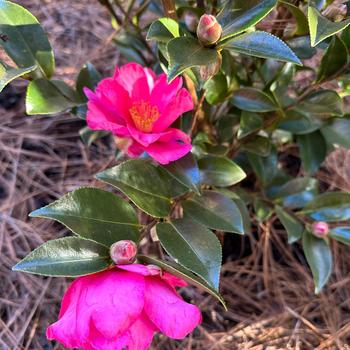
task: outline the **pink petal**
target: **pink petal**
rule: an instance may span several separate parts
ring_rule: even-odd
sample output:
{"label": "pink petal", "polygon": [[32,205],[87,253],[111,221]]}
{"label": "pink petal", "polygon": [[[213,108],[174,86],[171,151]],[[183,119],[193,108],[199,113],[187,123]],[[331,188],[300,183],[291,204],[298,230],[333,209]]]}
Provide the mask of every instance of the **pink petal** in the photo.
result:
{"label": "pink petal", "polygon": [[125,265],[118,265],[117,267],[120,269],[131,272],[140,274],[144,276],[148,276],[150,275],[150,271],[147,267],[146,265],[138,264],[127,264]]}
{"label": "pink petal", "polygon": [[157,327],[150,321],[146,314],[143,313],[133,324],[130,328],[129,331],[130,336],[130,340],[128,344],[128,350],[147,350],[149,347],[152,341],[154,333],[158,331]]}
{"label": "pink petal", "polygon": [[176,339],[181,339],[194,330],[197,325],[201,323],[202,318],[199,308],[194,305],[185,302],[175,291],[172,287],[158,277],[145,277],[146,283],[145,304],[144,308],[145,312],[151,321],[158,327],[161,332],[170,337]]}
{"label": "pink petal", "polygon": [[147,133],[140,131],[132,125],[128,124],[128,129],[132,138],[141,145],[145,147],[146,147],[155,142],[162,137],[163,137],[167,136],[168,132],[168,131],[157,133]]}
{"label": "pink petal", "polygon": [[144,151],[144,147],[135,141],[133,141],[128,148],[127,151],[128,156],[134,158],[139,157]]}
{"label": "pink petal", "polygon": [[47,337],[50,339],[55,339],[61,342],[67,347],[86,347],[89,343],[93,348],[95,343],[111,342],[127,330],[140,314],[144,305],[145,282],[143,276],[136,274],[113,269],[99,273],[78,278],[68,289],[67,294],[63,299],[59,320],[50,326],[47,331]]}
{"label": "pink petal", "polygon": [[101,80],[96,89],[96,94],[102,99],[105,104],[109,105],[118,116],[124,118],[122,119],[129,120],[129,110],[131,107],[131,101],[128,93],[118,82],[111,78],[108,78]]}
{"label": "pink petal", "polygon": [[185,133],[180,130],[176,129],[167,129],[168,133],[162,137],[158,139],[158,141],[152,144],[147,147],[145,147],[145,151],[154,159],[161,164],[167,164],[172,161],[179,159],[184,156],[191,151],[192,147],[190,143],[190,139]]}
{"label": "pink petal", "polygon": [[129,92],[129,96],[136,100],[148,100],[150,95],[150,84],[153,85],[151,81],[153,77],[149,70],[136,63],[132,62],[134,63],[129,63],[121,67],[115,72],[114,79]]}
{"label": "pink petal", "polygon": [[150,101],[152,105],[158,106],[159,111],[162,112],[166,106],[170,103],[171,100],[175,98],[182,86],[182,78],[180,77],[175,78],[169,85],[167,82],[167,78],[166,74],[160,74],[155,83],[154,87],[151,93]]}
{"label": "pink petal", "polygon": [[154,122],[152,132],[160,132],[164,130],[170,126],[177,119],[184,113],[193,109],[194,105],[191,97],[189,93],[186,89],[182,88],[179,92],[176,97],[173,98],[166,106],[167,107],[161,108],[164,106],[159,106],[159,109],[163,108],[162,109],[160,117]]}
{"label": "pink petal", "polygon": [[189,284],[185,281],[167,272],[164,272],[161,276],[162,280],[163,280],[173,287],[184,287],[188,285]]}

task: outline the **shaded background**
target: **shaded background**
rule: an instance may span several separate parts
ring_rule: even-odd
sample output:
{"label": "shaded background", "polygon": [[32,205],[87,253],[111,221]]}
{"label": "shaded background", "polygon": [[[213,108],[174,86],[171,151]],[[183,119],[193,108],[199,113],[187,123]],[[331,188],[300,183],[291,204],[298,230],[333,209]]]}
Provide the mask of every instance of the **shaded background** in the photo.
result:
{"label": "shaded background", "polygon": [[[45,331],[48,324],[56,320],[59,310],[59,303],[70,280],[48,278],[12,272],[11,267],[21,258],[44,241],[66,235],[68,231],[60,225],[49,220],[28,218],[29,212],[58,198],[65,193],[83,185],[104,186],[93,179],[93,175],[115,164],[113,139],[100,140],[89,148],[83,144],[78,134],[83,122],[68,114],[48,117],[26,116],[24,106],[25,82],[17,81],[3,91],[0,97],[0,350],[31,349],[35,350],[64,349],[60,345],[46,340]],[[350,269],[349,248],[333,242],[335,268],[327,287],[319,297],[314,295],[311,274],[305,266],[305,260],[297,244],[290,246],[286,244],[286,235],[273,216],[267,223],[258,226],[253,219],[253,234],[246,237],[226,236],[224,249],[225,261],[222,271],[221,288],[229,308],[227,312],[211,297],[192,287],[183,291],[184,297],[199,305],[203,309],[204,323],[191,335],[183,341],[172,341],[162,336],[157,336],[152,349],[170,350],[177,349],[248,349],[255,350],[270,349],[346,349],[350,341]],[[77,73],[86,61],[91,61],[105,76],[110,75],[120,58],[113,42],[114,31],[111,26],[108,14],[98,1],[46,0],[23,0],[17,2],[30,10],[41,22],[48,35],[56,56],[57,69],[55,75],[73,85]],[[324,186],[350,191],[350,153],[339,148],[327,160],[317,176]],[[280,161],[296,160],[297,148],[288,145]],[[283,26],[285,23],[269,21],[269,26]],[[301,76],[301,84],[307,84]]]}

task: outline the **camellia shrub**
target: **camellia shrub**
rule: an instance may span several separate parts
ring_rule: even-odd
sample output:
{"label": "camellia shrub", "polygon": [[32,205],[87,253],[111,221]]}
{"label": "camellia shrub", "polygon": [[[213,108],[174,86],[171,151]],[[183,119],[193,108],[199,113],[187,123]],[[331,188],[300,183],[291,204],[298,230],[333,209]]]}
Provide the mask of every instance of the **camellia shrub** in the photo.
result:
{"label": "camellia shrub", "polygon": [[[26,110],[28,115],[52,115],[67,111],[87,122],[80,134],[87,146],[103,137],[116,144],[117,165],[96,175],[97,179],[118,190],[118,194],[92,187],[79,188],[48,205],[33,212],[29,216],[56,220],[72,231],[72,236],[48,241],[24,257],[12,270],[48,276],[63,276],[76,278],[64,295],[58,320],[47,329],[47,338],[57,340],[68,348],[141,350],[149,348],[154,334],[159,332],[176,339],[185,338],[201,321],[201,313],[198,307],[184,301],[175,289],[189,284],[205,290],[226,306],[218,290],[224,235],[257,235],[256,225],[274,216],[285,229],[289,245],[300,242],[314,279],[316,293],[320,293],[332,271],[331,246],[333,239],[349,245],[350,193],[321,190],[315,175],[328,154],[338,146],[350,148],[350,121],[345,100],[349,93],[350,2],[326,1],[251,0],[207,1],[126,1],[100,0],[110,13],[116,31],[115,42],[123,61],[110,77],[103,77],[88,61],[78,74],[75,87],[54,78],[55,66],[54,55],[46,34],[34,16],[16,3],[0,0],[0,43],[9,58],[0,64],[0,90],[17,77],[28,80]],[[298,155],[292,167],[281,160],[289,145],[297,145]],[[156,245],[159,255],[141,255],[139,246],[141,241]],[[287,18],[288,25],[276,29],[269,23]],[[299,83],[301,75],[310,82],[304,87]]]}

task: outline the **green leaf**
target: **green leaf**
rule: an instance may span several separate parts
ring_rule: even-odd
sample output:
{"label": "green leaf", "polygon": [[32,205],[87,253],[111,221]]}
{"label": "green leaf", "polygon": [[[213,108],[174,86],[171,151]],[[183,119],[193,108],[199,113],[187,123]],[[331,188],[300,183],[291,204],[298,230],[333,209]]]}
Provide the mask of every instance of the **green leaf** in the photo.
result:
{"label": "green leaf", "polygon": [[245,172],[235,163],[229,159],[225,157],[213,156],[205,156],[198,161],[198,165],[200,170],[202,182],[205,184],[210,185],[221,187],[226,187],[231,186],[243,180],[246,176]]}
{"label": "green leaf", "polygon": [[211,229],[242,234],[244,233],[242,217],[239,209],[235,203],[231,199],[220,193],[212,191],[203,191],[202,196],[196,196],[187,200],[182,203],[185,215],[189,215],[198,222]]}
{"label": "green leaf", "polygon": [[124,193],[132,202],[142,210],[153,217],[166,217],[170,211],[172,202],[171,198],[178,195],[179,186],[173,178],[163,169],[154,165],[148,161],[140,159],[129,160],[96,175],[96,178],[114,186]]}
{"label": "green leaf", "polygon": [[320,82],[326,79],[331,77],[337,73],[347,65],[348,61],[348,55],[347,48],[344,43],[339,37],[335,35],[332,40],[325,53],[322,59],[319,71],[317,77],[317,81]]}
{"label": "green leaf", "polygon": [[267,202],[266,201],[259,198],[255,198],[253,205],[254,205],[254,211],[256,215],[257,220],[261,223],[269,219],[273,213],[273,211],[271,205]]}
{"label": "green leaf", "polygon": [[330,222],[335,221],[345,221],[350,219],[350,193],[340,192],[330,192],[321,194],[316,197],[303,209],[302,213],[312,218],[313,220]]}
{"label": "green leaf", "polygon": [[343,103],[340,97],[335,91],[331,90],[320,90],[310,94],[303,99],[294,109],[305,115],[313,117],[326,118],[333,116],[343,116]]}
{"label": "green leaf", "polygon": [[200,175],[198,165],[194,156],[190,153],[176,161],[172,162],[167,165],[163,166],[166,171],[179,182],[191,190],[200,195],[200,189],[199,191],[200,183]]}
{"label": "green leaf", "polygon": [[84,143],[85,144],[89,147],[93,143],[99,139],[110,134],[108,131],[96,131],[91,129],[87,126],[79,130],[79,134]]}
{"label": "green leaf", "polygon": [[298,7],[284,0],[280,0],[278,1],[284,5],[292,14],[294,17],[296,21],[297,25],[296,29],[293,35],[305,35],[309,33],[308,20],[306,16],[302,10]]}
{"label": "green leaf", "polygon": [[145,264],[149,264],[159,266],[163,270],[172,274],[173,275],[178,277],[184,280],[190,284],[195,286],[205,291],[213,296],[220,301],[226,310],[227,310],[225,302],[221,295],[203,279],[198,276],[194,274],[189,270],[175,263],[167,261],[161,261],[157,259],[147,256],[142,255],[138,255],[138,261]]}
{"label": "green leaf", "polygon": [[75,277],[95,273],[106,269],[110,264],[109,248],[96,242],[89,240],[76,237],[68,237],[49,241],[43,244],[30,253],[12,268],[13,271],[19,271],[48,276]]}
{"label": "green leaf", "polygon": [[234,91],[233,96],[231,100],[232,104],[240,109],[245,111],[256,112],[265,112],[274,111],[278,108],[272,99],[268,95],[261,91],[257,89],[253,88],[242,88]]}
{"label": "green leaf", "polygon": [[214,105],[224,101],[229,95],[230,93],[228,89],[228,87],[227,80],[225,75],[221,73],[218,74],[214,76],[205,83],[204,88],[206,92],[205,97],[206,100],[209,104]]}
{"label": "green leaf", "polygon": [[46,35],[36,18],[28,11],[24,8],[12,2],[0,0],[0,33],[7,36],[8,40],[0,40],[0,44],[16,64],[20,68],[26,68],[36,66],[41,70],[41,75],[45,74],[48,78],[52,76],[55,66],[54,59],[54,55]]}
{"label": "green leaf", "polygon": [[311,133],[321,128],[324,123],[324,120],[314,117],[310,115],[305,115],[295,110],[291,109],[292,110],[287,111],[283,120],[278,124],[278,128],[285,130],[297,135],[303,135]]}
{"label": "green leaf", "polygon": [[310,37],[308,36],[303,36],[301,37],[296,37],[291,39],[287,41],[288,45],[293,51],[300,59],[309,59],[313,57],[317,52],[316,48],[310,46]]}
{"label": "green leaf", "polygon": [[168,77],[168,81],[171,82],[175,78],[182,73],[187,69],[192,67],[214,65],[217,63],[219,57],[217,51],[213,49],[205,48],[201,46],[197,39],[189,37],[181,37],[172,39],[168,44],[167,47],[169,58]]}
{"label": "green leaf", "polygon": [[170,223],[158,223],[156,227],[157,235],[162,245],[169,255],[181,265],[203,278],[208,284],[216,290],[218,290],[219,286],[220,271],[222,256],[220,243],[215,234],[200,224],[188,218],[175,220]]}
{"label": "green leaf", "polygon": [[4,64],[0,62],[0,93],[4,88],[5,86],[15,79],[24,75],[31,72],[36,69],[37,66],[35,66],[24,68],[15,68],[5,65]]}
{"label": "green leaf", "polygon": [[308,177],[301,177],[290,180],[281,186],[279,188],[272,197],[274,199],[280,199],[285,207],[292,209],[297,208],[302,208],[315,198],[318,193],[318,180]]}
{"label": "green leaf", "polygon": [[308,10],[308,18],[310,34],[311,42],[311,46],[315,46],[327,38],[339,32],[347,27],[350,23],[350,18],[340,22],[333,22],[329,20],[325,17],[321,15],[321,13],[315,8],[309,5]]}
{"label": "green leaf", "polygon": [[296,216],[286,211],[282,208],[278,206],[276,206],[275,210],[278,218],[286,230],[287,231],[288,239],[288,243],[290,244],[294,243],[299,240],[302,236],[304,229],[304,227],[302,223],[298,220]]}
{"label": "green leaf", "polygon": [[277,0],[228,0],[217,18],[223,29],[221,41],[225,39],[243,32],[249,28],[253,26],[260,21],[271,12],[277,3]]}
{"label": "green leaf", "polygon": [[338,227],[332,228],[329,232],[329,237],[330,237],[337,240],[337,241],[350,245],[350,227],[348,226],[344,227]]}
{"label": "green leaf", "polygon": [[241,116],[240,123],[240,127],[237,134],[238,139],[241,139],[252,133],[261,129],[263,125],[263,120],[261,116],[255,113],[251,112],[243,111]]}
{"label": "green leaf", "polygon": [[318,171],[319,167],[324,161],[327,154],[327,146],[324,138],[318,130],[314,132],[309,134],[304,135],[300,135],[296,138],[299,146],[300,155],[303,165],[304,169],[307,174],[311,175]]}
{"label": "green leaf", "polygon": [[314,280],[315,286],[315,293],[318,294],[327,282],[329,278],[332,271],[332,256],[331,251],[325,240],[318,238],[314,236],[306,230],[303,234],[303,249],[308,263],[311,269]]}
{"label": "green leaf", "polygon": [[76,89],[79,96],[83,101],[87,101],[87,96],[86,98],[84,91],[83,93],[83,88],[86,87],[90,89],[90,90],[94,90],[97,85],[102,78],[101,74],[97,71],[93,64],[89,62],[87,62],[80,71],[77,78],[76,83]]}
{"label": "green leaf", "polygon": [[174,20],[170,18],[166,17],[165,18],[161,18],[153,22],[150,27],[147,34],[147,40],[154,40],[159,42],[166,43],[170,40],[176,37],[179,37],[179,24]]}
{"label": "green leaf", "polygon": [[263,156],[267,156],[270,154],[271,148],[271,143],[270,138],[258,135],[256,136],[255,136],[253,140],[251,140],[248,142],[244,142],[241,146],[241,150],[245,151],[246,152],[252,153]]}
{"label": "green leaf", "polygon": [[251,153],[247,153],[247,157],[252,168],[254,172],[264,186],[265,186],[272,182],[276,174],[277,170],[277,154],[275,149],[273,148],[271,153],[267,156],[262,156]]}
{"label": "green leaf", "polygon": [[62,81],[52,80],[50,81],[43,78],[32,80],[28,87],[26,97],[26,112],[28,115],[45,114],[53,114],[65,111],[77,105],[78,103],[74,97],[75,93],[73,89],[72,89]]}
{"label": "green leaf", "polygon": [[321,131],[328,143],[333,144],[337,144],[349,149],[350,149],[350,137],[349,139],[350,131],[350,119],[346,118],[335,118],[331,119],[330,123],[322,127]]}
{"label": "green leaf", "polygon": [[115,242],[125,239],[136,241],[139,239],[139,225],[135,211],[129,203],[112,193],[96,188],[80,188],[67,194],[54,202],[42,208],[33,211],[29,216],[53,219],[63,224],[76,234],[85,238],[93,240],[109,247]]}
{"label": "green leaf", "polygon": [[297,64],[302,65],[301,61],[299,59],[289,47],[281,40],[277,37],[269,33],[261,31],[256,31],[254,32],[246,33],[235,37],[227,41],[223,42],[220,46],[222,48],[243,54],[256,57],[273,59]]}

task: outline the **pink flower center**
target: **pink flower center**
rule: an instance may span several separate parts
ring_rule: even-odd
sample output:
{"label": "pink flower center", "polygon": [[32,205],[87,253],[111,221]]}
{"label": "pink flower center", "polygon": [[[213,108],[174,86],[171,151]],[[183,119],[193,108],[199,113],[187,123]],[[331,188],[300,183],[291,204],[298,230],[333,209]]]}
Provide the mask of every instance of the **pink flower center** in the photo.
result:
{"label": "pink flower center", "polygon": [[153,106],[147,101],[140,100],[142,101],[134,102],[132,106],[129,110],[133,121],[137,129],[144,132],[152,132],[153,123],[158,119],[160,115],[157,106]]}

